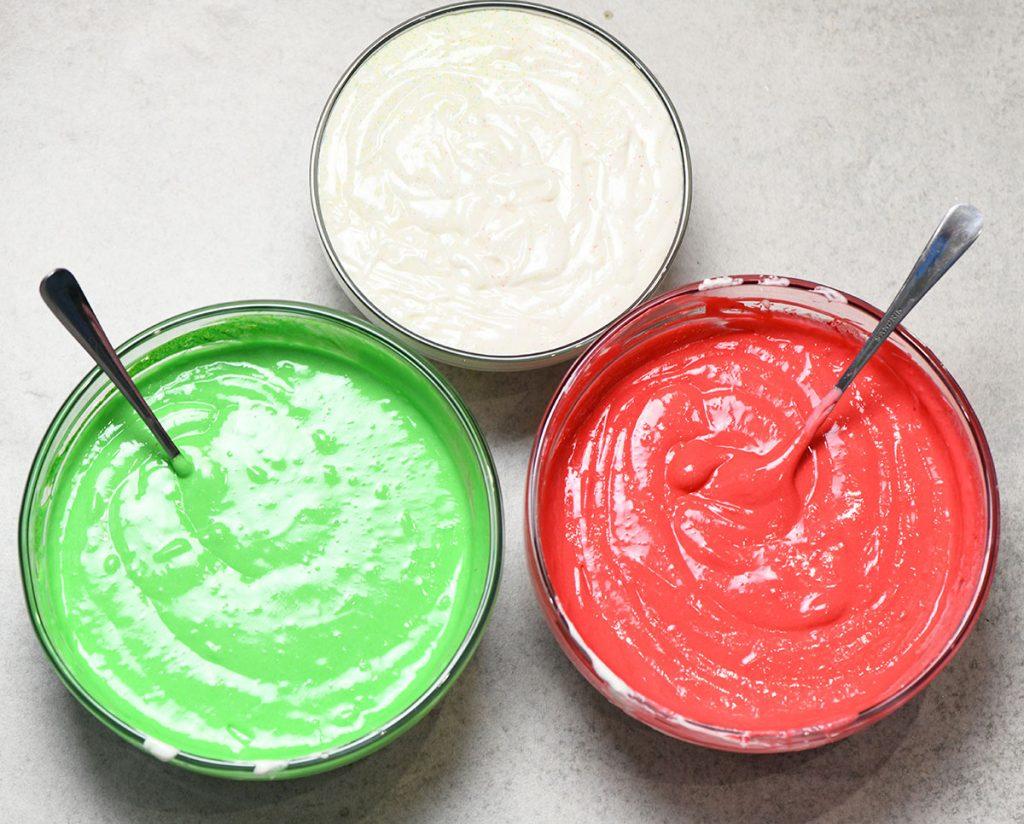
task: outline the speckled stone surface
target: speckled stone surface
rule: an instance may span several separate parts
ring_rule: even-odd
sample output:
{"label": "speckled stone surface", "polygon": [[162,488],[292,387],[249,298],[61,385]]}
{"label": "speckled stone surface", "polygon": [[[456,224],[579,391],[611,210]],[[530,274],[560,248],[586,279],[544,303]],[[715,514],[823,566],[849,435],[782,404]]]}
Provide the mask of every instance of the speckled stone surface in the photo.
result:
{"label": "speckled stone surface", "polygon": [[536,607],[525,567],[520,524],[524,465],[536,424],[561,370],[506,376],[445,370],[478,416],[494,450],[506,499],[508,550],[501,593],[482,647],[459,683],[430,717],[395,745],[350,768],[292,783],[240,785],[199,777],[165,766],[122,743],[79,708],[51,670],[26,617],[16,563],[16,521],[24,476],[46,424],[88,363],[36,298],[36,280],[56,264],[77,272],[114,338],[121,340],[159,319],[206,303],[275,296],[348,308],[321,253],[307,200],[307,152],[321,105],[346,64],[373,38],[428,5],[403,0],[337,1],[282,4],[0,3],[0,275],[3,284],[0,452],[7,473],[0,490],[0,716],[0,822],[107,822],[532,821],[585,822],[1024,821],[1024,545],[1021,425],[1024,280],[1018,266],[1024,223],[1024,70],[1024,7],[1018,2],[798,2],[571,1],[564,6],[604,25],[642,56],[673,96],[690,139],[695,175],[692,220],[669,281],[678,284],[709,275],[756,271],[808,276],[881,303],[895,290],[944,209],[959,198],[977,203],[989,220],[982,239],[909,323],[960,380],[987,429],[999,471],[1004,505],[1002,550],[995,585],[982,621],[958,657],[921,697],[879,725],[840,744],[791,757],[745,757],[700,750],[649,731],[604,703],[558,651]]}

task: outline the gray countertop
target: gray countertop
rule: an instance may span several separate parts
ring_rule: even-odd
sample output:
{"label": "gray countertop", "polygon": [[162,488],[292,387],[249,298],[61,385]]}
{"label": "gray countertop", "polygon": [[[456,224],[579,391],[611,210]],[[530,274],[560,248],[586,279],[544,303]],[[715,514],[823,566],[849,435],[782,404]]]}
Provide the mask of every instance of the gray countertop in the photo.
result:
{"label": "gray countertop", "polygon": [[246,786],[202,777],[162,765],[118,740],[79,707],[54,674],[29,625],[19,582],[15,535],[22,484],[36,446],[57,406],[89,365],[35,296],[38,277],[58,264],[78,272],[113,337],[120,340],[165,317],[206,303],[277,296],[349,309],[320,251],[307,197],[307,151],[323,101],[348,62],[377,35],[430,4],[400,0],[276,5],[203,2],[147,8],[135,3],[0,3],[0,274],[4,288],[0,452],[8,476],[0,485],[0,670],[0,820],[12,822],[547,821],[1024,821],[1024,680],[1021,438],[1024,279],[1017,264],[1024,225],[1024,6],[1017,2],[802,2],[573,0],[562,5],[605,26],[644,58],[675,101],[691,144],[694,171],[693,218],[669,278],[675,285],[710,275],[757,271],[810,277],[881,304],[895,290],[945,208],[959,198],[977,203],[988,219],[982,239],[909,323],[958,378],[985,425],[999,472],[1003,501],[1001,557],[991,598],[976,631],[947,670],[917,699],[890,718],[842,743],[792,756],[754,757],[707,752],[654,733],[607,705],[560,653],[543,622],[528,581],[520,526],[524,467],[536,424],[562,370],[503,376],[445,370],[478,417],[495,453],[507,507],[507,554],[501,591],[484,643],[462,678],[428,719],[394,745],[349,768],[299,781]]}

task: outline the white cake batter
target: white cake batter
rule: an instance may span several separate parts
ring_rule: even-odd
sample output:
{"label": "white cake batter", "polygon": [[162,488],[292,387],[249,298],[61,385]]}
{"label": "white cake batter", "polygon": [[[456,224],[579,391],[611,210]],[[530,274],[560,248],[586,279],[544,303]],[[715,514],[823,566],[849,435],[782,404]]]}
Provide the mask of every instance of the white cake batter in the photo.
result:
{"label": "white cake batter", "polygon": [[393,321],[431,340],[458,349],[484,355],[524,355],[557,348],[591,334],[628,308],[648,287],[670,251],[683,209],[683,155],[668,109],[646,77],[615,46],[580,26],[546,14],[506,9],[479,9],[443,15],[410,28],[380,47],[350,78],[333,107],[324,133],[318,168],[318,194],[328,236],[342,265],[363,294]]}

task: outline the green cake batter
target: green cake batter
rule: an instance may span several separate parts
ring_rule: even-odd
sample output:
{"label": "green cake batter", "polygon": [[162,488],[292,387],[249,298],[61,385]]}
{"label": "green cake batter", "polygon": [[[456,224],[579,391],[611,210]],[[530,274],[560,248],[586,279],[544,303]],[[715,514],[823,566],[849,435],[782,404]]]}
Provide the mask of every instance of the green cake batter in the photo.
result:
{"label": "green cake batter", "polygon": [[423,375],[367,335],[352,329],[323,330],[302,320],[267,316],[228,321],[177,339],[132,368],[141,390],[193,467],[177,474],[121,396],[106,396],[79,427],[48,477],[36,518],[36,594],[40,618],[57,653],[78,683],[106,710],[146,737],[148,750],[167,758],[179,751],[207,758],[257,762],[257,769],[279,769],[283,761],[331,751],[381,728],[420,698],[449,666],[473,624],[488,584],[490,522],[484,478],[449,404]]}

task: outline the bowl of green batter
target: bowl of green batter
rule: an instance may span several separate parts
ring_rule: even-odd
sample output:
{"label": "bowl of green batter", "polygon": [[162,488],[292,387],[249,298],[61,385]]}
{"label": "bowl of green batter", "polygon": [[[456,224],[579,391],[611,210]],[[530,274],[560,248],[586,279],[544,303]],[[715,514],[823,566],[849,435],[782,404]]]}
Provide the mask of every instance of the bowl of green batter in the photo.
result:
{"label": "bowl of green batter", "polygon": [[184,478],[174,472],[142,423],[98,370],[91,371],[65,401],[44,437],[27,479],[19,530],[21,568],[29,613],[42,645],[68,689],[112,731],[156,757],[196,771],[239,779],[291,777],[319,772],[363,757],[406,731],[437,702],[473,655],[495,596],[501,563],[502,519],[499,487],[488,448],[470,412],[433,367],[370,324],[326,308],[284,302],[246,302],[207,307],[170,319],[137,335],[117,350],[159,418],[196,468]]}

